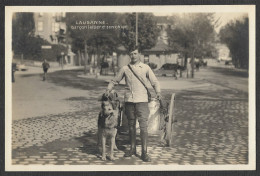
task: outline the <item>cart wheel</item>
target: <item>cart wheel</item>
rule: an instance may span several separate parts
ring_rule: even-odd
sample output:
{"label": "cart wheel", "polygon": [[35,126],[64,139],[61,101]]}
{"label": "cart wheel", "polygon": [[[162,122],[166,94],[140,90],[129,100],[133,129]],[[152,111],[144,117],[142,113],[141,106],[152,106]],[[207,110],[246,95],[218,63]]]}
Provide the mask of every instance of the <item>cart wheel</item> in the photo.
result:
{"label": "cart wheel", "polygon": [[174,118],[173,113],[174,109],[175,97],[175,93],[173,93],[171,97],[171,101],[169,105],[169,119],[167,125],[166,123],[167,135],[167,143],[170,147],[172,143],[172,138],[173,126],[174,128],[173,124]]}

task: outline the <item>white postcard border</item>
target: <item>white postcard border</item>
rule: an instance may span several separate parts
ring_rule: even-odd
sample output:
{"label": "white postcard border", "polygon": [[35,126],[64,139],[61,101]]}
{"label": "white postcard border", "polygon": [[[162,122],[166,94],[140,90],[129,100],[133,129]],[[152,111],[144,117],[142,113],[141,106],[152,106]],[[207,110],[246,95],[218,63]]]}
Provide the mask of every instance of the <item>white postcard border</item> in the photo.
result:
{"label": "white postcard border", "polygon": [[[6,113],[5,122],[5,166],[6,171],[180,171],[215,170],[256,170],[256,104],[255,73],[256,75],[255,66],[255,22],[255,5],[192,5],[178,6],[168,5],[166,6],[95,6],[95,8],[92,6],[59,6],[59,8],[56,6],[6,6],[5,9],[5,81],[5,115]],[[62,166],[58,165],[28,165],[30,166],[12,165],[11,161],[12,155],[11,139],[12,111],[11,104],[12,106],[12,97],[11,68],[11,64],[12,52],[11,48],[12,20],[12,14],[16,12],[148,12],[181,13],[185,12],[189,13],[196,12],[242,13],[248,13],[249,21],[249,142],[248,149],[249,153],[248,165],[144,165],[140,166],[136,165],[113,165],[65,165]]]}

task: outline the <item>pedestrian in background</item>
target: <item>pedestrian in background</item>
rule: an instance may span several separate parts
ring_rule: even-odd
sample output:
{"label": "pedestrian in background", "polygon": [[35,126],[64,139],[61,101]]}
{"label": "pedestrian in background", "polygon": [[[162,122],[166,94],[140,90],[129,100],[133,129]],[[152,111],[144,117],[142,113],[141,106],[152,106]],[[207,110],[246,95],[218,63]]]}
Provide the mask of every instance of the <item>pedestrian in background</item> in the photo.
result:
{"label": "pedestrian in background", "polygon": [[196,62],[195,64],[196,68],[196,71],[199,71],[200,66],[200,62]]}
{"label": "pedestrian in background", "polygon": [[178,74],[179,62],[177,60],[176,67],[173,68],[173,78],[174,76],[177,81],[178,77],[177,76]]}
{"label": "pedestrian in background", "polygon": [[46,60],[45,58],[42,64],[43,71],[44,73],[43,77],[43,81],[45,81],[47,76],[47,72],[50,67],[49,63],[46,61]]}
{"label": "pedestrian in background", "polygon": [[142,151],[141,158],[144,162],[150,162],[151,160],[150,156],[149,156],[147,151],[148,141],[148,117],[149,115],[148,102],[151,97],[147,87],[149,81],[153,87],[156,91],[157,97],[160,101],[161,97],[160,91],[161,93],[159,82],[150,67],[140,61],[140,55],[136,47],[130,54],[131,62],[127,65],[121,68],[121,69],[115,77],[109,84],[107,88],[107,94],[113,89],[114,85],[118,84],[124,77],[127,86],[125,89],[125,112],[128,119],[129,133],[131,147],[129,152],[125,153],[124,157],[131,157],[132,155],[136,155],[136,120],[137,118],[140,126],[140,131]]}
{"label": "pedestrian in background", "polygon": [[188,57],[188,61],[186,67],[187,73],[187,77],[188,79],[191,71],[191,61]]}
{"label": "pedestrian in background", "polygon": [[15,82],[15,78],[14,74],[16,70],[16,63],[12,63],[12,82]]}

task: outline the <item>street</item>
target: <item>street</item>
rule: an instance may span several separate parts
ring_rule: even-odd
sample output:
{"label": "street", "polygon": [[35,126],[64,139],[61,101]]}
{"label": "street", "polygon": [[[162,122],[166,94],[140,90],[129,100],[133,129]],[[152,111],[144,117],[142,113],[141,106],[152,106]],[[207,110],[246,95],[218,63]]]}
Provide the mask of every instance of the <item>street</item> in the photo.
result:
{"label": "street", "polygon": [[[118,149],[115,153],[116,161],[102,161],[97,151],[96,142],[97,119],[100,108],[100,102],[96,100],[104,91],[111,76],[105,76],[95,79],[90,76],[83,76],[83,70],[67,70],[48,73],[47,80],[42,82],[42,74],[36,73],[28,74],[16,73],[16,82],[12,84],[12,165],[23,165],[38,164],[47,165],[51,164],[58,165],[141,165],[151,164],[156,165],[162,164],[173,165],[247,164],[248,160],[248,75],[244,72],[218,67],[206,67],[195,73],[195,79],[180,78],[176,80],[172,77],[159,77],[162,89],[162,94],[165,100],[169,100],[172,93],[176,94],[174,114],[177,120],[174,124],[173,143],[170,147],[162,146],[158,141],[158,135],[149,136],[148,150],[152,159],[152,163],[145,163],[138,157],[126,158],[122,157],[129,147],[127,134],[118,134],[117,139]],[[123,93],[122,84],[115,88],[122,99]],[[137,153],[141,155],[140,137],[137,139]]]}

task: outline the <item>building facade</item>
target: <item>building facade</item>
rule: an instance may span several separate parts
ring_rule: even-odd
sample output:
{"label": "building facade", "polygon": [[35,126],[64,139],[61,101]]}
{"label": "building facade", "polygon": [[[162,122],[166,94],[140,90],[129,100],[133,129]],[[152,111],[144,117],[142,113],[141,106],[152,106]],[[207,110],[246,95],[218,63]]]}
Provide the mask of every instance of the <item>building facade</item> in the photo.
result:
{"label": "building facade", "polygon": [[54,44],[58,44],[59,42],[59,37],[60,31],[64,31],[64,35],[66,32],[66,23],[61,20],[64,18],[65,18],[66,13],[34,13],[35,27],[35,36],[38,36],[48,41],[49,43]]}
{"label": "building facade", "polygon": [[45,47],[47,46],[42,47],[42,52],[49,53],[53,48],[57,48],[57,45],[62,46],[64,47],[62,48],[66,48],[66,51],[62,52],[59,53],[60,56],[56,56],[58,59],[59,57],[64,59],[64,64],[71,65],[75,65],[75,55],[71,50],[71,45],[67,42],[65,41],[68,39],[66,35],[66,24],[64,21],[65,16],[66,18],[66,13],[62,12],[54,13],[44,13],[40,12],[38,13],[34,13],[35,29],[35,36],[38,36],[47,41],[50,43],[50,46]]}

